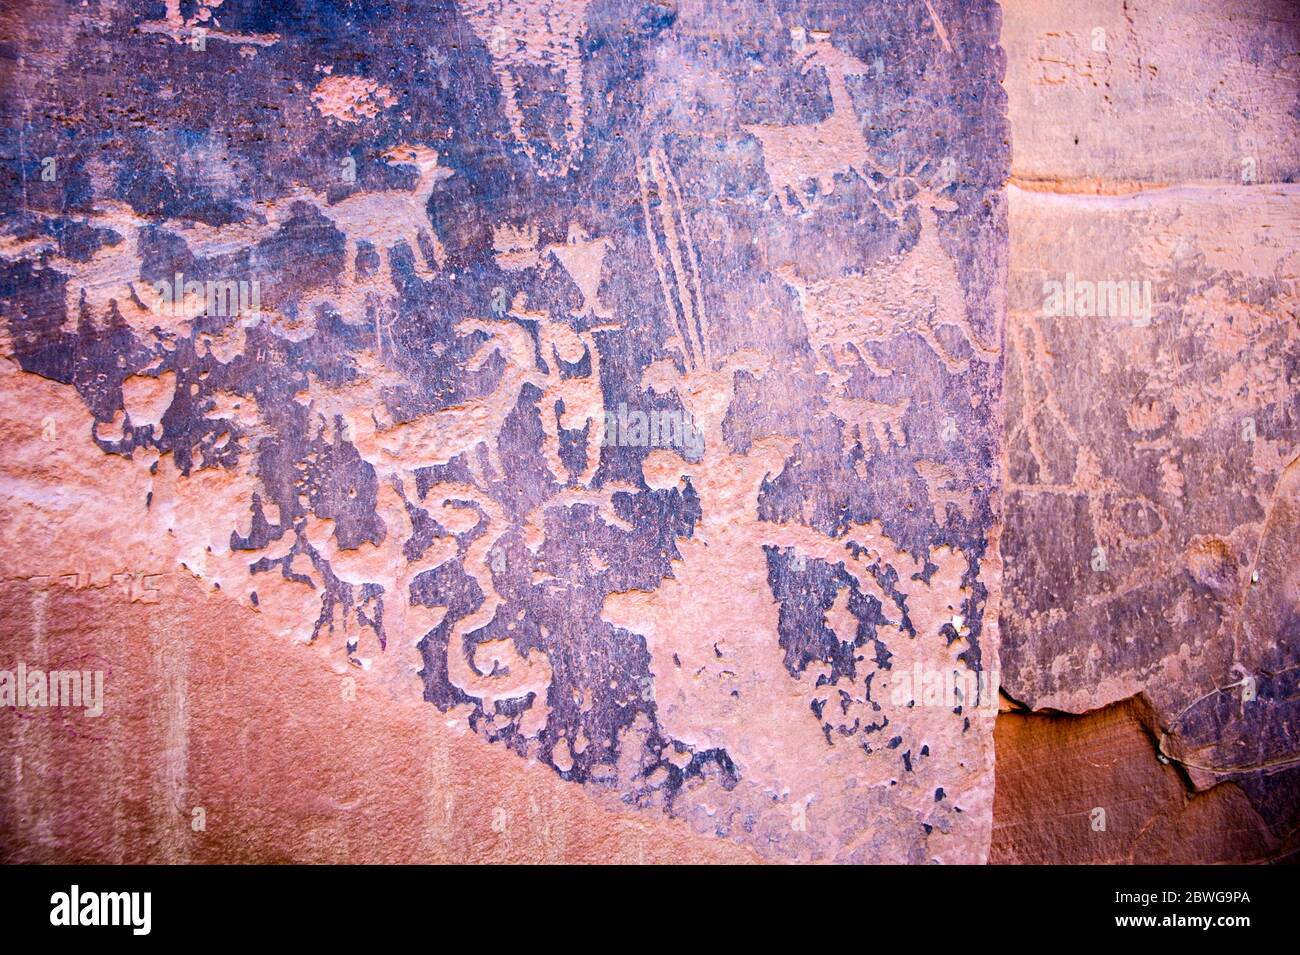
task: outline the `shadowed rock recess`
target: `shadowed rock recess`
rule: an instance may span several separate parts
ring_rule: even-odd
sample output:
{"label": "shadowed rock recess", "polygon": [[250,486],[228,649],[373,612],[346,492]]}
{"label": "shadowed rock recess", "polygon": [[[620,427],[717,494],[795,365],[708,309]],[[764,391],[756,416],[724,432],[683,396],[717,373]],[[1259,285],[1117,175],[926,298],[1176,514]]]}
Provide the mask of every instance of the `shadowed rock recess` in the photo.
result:
{"label": "shadowed rock recess", "polygon": [[[41,0],[0,11],[0,190],[0,670],[0,861],[946,862],[1207,860],[1277,858],[1294,848],[1298,630],[1296,408],[1296,207],[1290,186],[1259,185],[1233,207],[1233,229],[1269,231],[1272,253],[1248,263],[1214,245],[1215,203],[1163,198],[1081,214],[1058,196],[1014,189],[1000,8],[982,0],[681,0],[432,0],[392,3],[107,0],[78,7]],[[1039,316],[1044,271],[1100,278],[1112,265],[1159,280],[1154,325],[1117,332]],[[1048,760],[1080,742],[1143,767],[1096,777],[1086,759],[1058,774]],[[1092,810],[1141,786],[1102,844]],[[59,675],[80,677],[81,703],[52,705]],[[1051,178],[1041,151],[1022,180]],[[1068,178],[1115,177],[1071,161]]]}

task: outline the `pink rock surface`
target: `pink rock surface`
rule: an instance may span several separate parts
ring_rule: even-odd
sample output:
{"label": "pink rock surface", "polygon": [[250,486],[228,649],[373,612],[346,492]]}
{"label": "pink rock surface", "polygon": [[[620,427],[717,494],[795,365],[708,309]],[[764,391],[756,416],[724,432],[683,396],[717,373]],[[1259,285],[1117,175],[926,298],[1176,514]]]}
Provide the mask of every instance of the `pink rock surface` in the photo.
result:
{"label": "pink rock surface", "polygon": [[[0,235],[0,666],[103,675],[103,714],[7,704],[0,711],[0,862],[1262,862],[1295,858],[1300,823],[1300,460],[1299,20],[1292,4],[1200,1],[705,3],[468,0],[362,14],[246,2],[62,4],[2,9],[6,141]],[[255,319],[223,296],[257,280]],[[654,414],[660,440],[638,439],[627,412]]]}
{"label": "pink rock surface", "polygon": [[[861,862],[983,862],[992,826],[1001,371],[1008,151],[993,3],[855,3],[645,7],[630,0],[466,0],[405,10],[202,2],[147,11],[121,0],[79,10],[48,2],[9,22],[22,50],[5,97],[20,134],[0,245],[0,369],[9,452],[0,464],[0,602],[15,623],[0,651],[31,670],[105,674],[105,716],[36,712],[20,700],[5,719],[4,852],[19,860],[497,859],[710,858]],[[106,782],[88,795],[78,764]]]}
{"label": "pink rock surface", "polygon": [[1003,5],[1002,41],[1007,54],[1006,87],[1012,126],[1013,174],[1022,185],[1056,191],[1123,191],[1133,186],[1221,182],[1293,182],[1300,168],[1296,147],[1300,124],[1295,108],[1300,70],[1296,55],[1297,9],[1286,0],[1246,3],[1235,0],[1145,0],[1139,3],[1110,0],[1011,0]]}
{"label": "pink rock surface", "polygon": [[[993,857],[1006,861],[1234,861],[1291,857],[1300,820],[1300,759],[1295,738],[1300,590],[1287,552],[1297,535],[1294,501],[1300,443],[1300,194],[1295,187],[1295,127],[1297,17],[1290,5],[1245,8],[1231,3],[1112,5],[1008,4],[1004,28],[1014,145],[1006,373],[1002,633],[1003,691],[1034,714],[1004,714],[998,730],[998,790]],[[1087,826],[1092,806],[1106,806],[1119,823],[1102,836]]]}

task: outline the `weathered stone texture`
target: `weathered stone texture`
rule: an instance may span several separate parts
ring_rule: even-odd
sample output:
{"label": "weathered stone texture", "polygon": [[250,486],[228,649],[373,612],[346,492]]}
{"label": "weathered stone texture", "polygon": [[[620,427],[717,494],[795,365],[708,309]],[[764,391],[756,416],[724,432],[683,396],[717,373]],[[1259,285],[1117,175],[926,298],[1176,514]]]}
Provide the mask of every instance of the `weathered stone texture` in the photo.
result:
{"label": "weathered stone texture", "polygon": [[1292,858],[1300,825],[1300,575],[1291,553],[1300,539],[1300,192],[1300,22],[1291,3],[1153,2],[778,1],[484,0],[354,4],[115,0],[78,7],[44,1],[0,9],[0,615],[0,665],[103,670],[106,714],[0,709],[0,857],[7,861],[593,861],[1222,862]]}
{"label": "weathered stone texture", "polygon": [[999,717],[995,735],[998,752],[998,782],[990,862],[997,864],[1135,864],[1241,863],[1266,861],[1295,851],[1295,834],[1282,839],[1273,833],[1245,791],[1230,782],[1204,792],[1192,792],[1176,765],[1160,762],[1154,718],[1138,699],[1132,699],[1076,717],[1044,713],[1008,712]]}
{"label": "weathered stone texture", "polygon": [[[1286,568],[1256,564],[1270,537],[1286,534],[1285,513],[1268,523],[1300,434],[1300,332],[1296,322],[1300,260],[1300,193],[1290,187],[1230,187],[1232,194],[1186,190],[1087,199],[1013,191],[1011,200],[1015,252],[1008,337],[1005,560],[1005,687],[1028,705],[1080,712],[1148,689],[1160,710],[1171,716],[1217,685],[1230,683],[1233,664],[1263,663],[1264,647],[1272,648],[1272,666],[1295,655],[1287,631],[1259,630],[1253,650],[1236,635],[1253,573],[1265,583]],[[1152,306],[1149,322],[1139,305],[1120,315],[1044,315],[1044,282],[1068,279],[1076,285],[1150,283]]]}
{"label": "weathered stone texture", "polygon": [[[992,690],[977,679],[996,673],[997,497],[1008,152],[997,9],[992,3],[644,4],[627,0],[277,6],[231,1],[218,5],[106,3],[75,11],[52,3],[9,21],[18,36],[7,85],[3,303],[6,402],[2,556],[7,655],[53,666],[66,657],[106,660],[113,719],[97,724],[106,795],[81,803],[60,759],[91,744],[62,740],[63,723],[9,720],[6,754],[23,760],[6,793],[6,843],[19,858],[599,858],[604,853],[856,861],[983,861],[992,824]],[[222,300],[258,280],[258,315]],[[652,447],[633,416],[653,412],[664,433]],[[203,836],[186,828],[192,806],[210,807]],[[972,681],[962,692],[940,684],[953,670]]]}
{"label": "weathered stone texture", "polygon": [[1300,172],[1300,59],[1295,46],[1300,14],[1290,0],[1012,0],[1004,4],[1002,38],[1008,65],[1005,84],[1011,108],[1013,175],[1028,186],[1065,191],[1113,191],[1129,184],[1176,185],[1198,182],[1291,182]]}
{"label": "weathered stone texture", "polygon": [[[1294,185],[1300,20],[1290,6],[1124,4],[1124,29],[1116,31],[1107,5],[1015,4],[1004,21],[1016,180],[1008,190],[1012,239],[1007,334],[1002,619],[1003,690],[1032,714],[1003,715],[998,733],[999,795],[993,857],[1006,861],[1228,861],[1293,855],[1300,817],[1300,752],[1295,729],[1300,708],[1300,584],[1294,565],[1300,434],[1300,193]],[[1094,807],[1121,821],[1104,833],[1089,828]],[[1088,52],[1089,29],[1106,27],[1106,50]],[[1256,159],[1243,179],[1239,158]]]}

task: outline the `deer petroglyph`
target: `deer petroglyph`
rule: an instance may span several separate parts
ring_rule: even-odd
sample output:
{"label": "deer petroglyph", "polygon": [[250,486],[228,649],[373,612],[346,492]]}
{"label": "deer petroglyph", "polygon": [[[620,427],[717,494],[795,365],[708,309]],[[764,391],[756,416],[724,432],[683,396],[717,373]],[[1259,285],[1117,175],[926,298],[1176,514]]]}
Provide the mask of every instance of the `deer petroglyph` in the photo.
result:
{"label": "deer petroglyph", "polygon": [[[954,376],[966,373],[972,358],[991,365],[998,358],[999,350],[984,343],[971,326],[956,266],[939,239],[936,211],[951,212],[958,208],[955,202],[942,194],[947,186],[920,185],[909,175],[899,188],[910,187],[917,190],[899,206],[881,206],[890,217],[901,223],[908,205],[916,207],[921,225],[918,238],[913,247],[861,271],[805,283],[791,267],[774,270],[796,293],[803,309],[812,347],[819,356],[852,361],[866,352],[868,345],[885,343],[903,334],[915,334],[923,340]],[[936,333],[942,327],[954,328],[970,353],[970,357],[954,354]]]}
{"label": "deer petroglyph", "polygon": [[865,181],[873,173],[883,172],[868,156],[868,146],[857,111],[845,81],[846,76],[867,74],[871,69],[866,63],[832,45],[829,32],[812,31],[812,42],[795,56],[802,74],[817,66],[824,71],[830,88],[832,111],[830,116],[816,123],[786,126],[747,124],[742,128],[759,140],[772,190],[771,195],[781,209],[792,212],[805,206],[805,184],[813,180],[825,197],[831,195],[835,189],[834,177],[857,172]]}

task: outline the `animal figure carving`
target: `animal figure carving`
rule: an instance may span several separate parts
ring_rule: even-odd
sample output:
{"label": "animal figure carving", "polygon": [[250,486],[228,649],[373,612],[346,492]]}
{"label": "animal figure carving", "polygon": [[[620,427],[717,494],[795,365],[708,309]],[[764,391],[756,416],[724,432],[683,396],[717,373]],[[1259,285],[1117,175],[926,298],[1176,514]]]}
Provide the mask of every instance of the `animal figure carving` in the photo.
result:
{"label": "animal figure carving", "polygon": [[925,342],[954,376],[966,373],[971,359],[953,353],[935,332],[945,326],[955,330],[974,358],[992,365],[999,355],[998,349],[985,344],[974,331],[968,317],[962,288],[955,266],[939,238],[936,211],[951,212],[958,208],[955,202],[942,194],[949,186],[921,185],[910,175],[890,187],[897,196],[912,188],[915,192],[899,206],[887,199],[881,207],[893,220],[902,222],[908,205],[916,207],[920,218],[920,234],[914,246],[863,271],[805,283],[789,266],[775,270],[796,292],[803,308],[811,344],[818,355],[833,364],[844,358],[851,362],[867,353],[867,345],[886,343],[903,334],[915,334]]}
{"label": "animal figure carving", "polygon": [[[337,418],[346,425],[346,437],[380,477],[377,512],[386,526],[383,542],[344,552],[327,539],[317,547],[336,575],[351,585],[378,584],[383,587],[385,630],[405,643],[418,641],[445,619],[447,608],[416,605],[410,588],[419,575],[459,556],[465,573],[475,581],[483,601],[470,613],[452,622],[448,643],[448,674],[465,692],[491,707],[491,701],[544,690],[550,674],[543,661],[527,660],[534,683],[523,690],[519,673],[503,678],[477,671],[465,637],[491,622],[502,602],[493,578],[506,569],[497,543],[511,529],[504,508],[477,484],[443,480],[428,487],[420,504],[449,536],[426,548],[420,559],[411,559],[404,549],[414,533],[402,491],[418,487],[417,471],[464,455],[475,481],[486,484],[503,476],[497,442],[506,417],[513,411],[525,384],[543,385],[546,379],[535,369],[531,337],[514,321],[468,319],[457,324],[460,332],[489,335],[466,364],[473,371],[500,354],[506,367],[492,392],[402,423],[381,422],[384,390],[402,384],[401,376],[384,367],[374,356],[363,360],[359,382],[315,388],[312,408],[323,423]],[[487,469],[477,468],[475,453],[482,445],[486,452]]]}
{"label": "animal figure carving", "polygon": [[528,383],[541,388],[547,380],[536,368],[531,337],[521,325],[510,320],[464,319],[456,326],[462,333],[484,332],[489,336],[465,365],[471,371],[479,370],[497,353],[505,361],[501,380],[490,394],[464,400],[461,404],[427,413],[411,421],[396,423],[379,421],[382,405],[354,401],[339,409],[348,424],[351,438],[361,456],[375,466],[407,472],[448,463],[459,455],[466,455],[471,470],[477,470],[473,452],[483,446],[488,468],[479,475],[486,483],[505,474],[498,448],[498,439],[506,418],[514,409],[521,389]]}
{"label": "animal figure carving", "polygon": [[[689,244],[676,224],[688,221],[678,211],[663,155],[642,165],[643,211],[650,240],[666,251],[659,260],[680,276],[673,282],[666,270],[660,274],[670,321],[665,350],[671,354],[643,370],[641,386],[659,394],[673,394],[704,439],[704,456],[694,461],[671,449],[654,449],[642,460],[642,479],[654,490],[690,488],[699,500],[700,517],[689,536],[678,537],[672,571],[655,589],[610,593],[602,606],[602,619],[643,636],[650,654],[658,716],[667,734],[702,748],[722,747],[738,765],[741,776],[762,789],[795,775],[813,782],[826,741],[808,706],[814,687],[791,683],[778,638],[779,618],[775,603],[750,596],[768,590],[770,548],[794,549],[798,556],[818,558],[841,567],[900,621],[904,611],[880,586],[894,568],[900,581],[920,568],[868,527],[862,541],[832,537],[804,523],[776,523],[759,518],[759,498],[765,482],[778,476],[794,453],[799,442],[781,433],[757,434],[742,453],[730,449],[724,425],[736,396],[739,373],[761,380],[771,369],[771,356],[747,350],[718,354],[707,314],[673,310],[676,290],[693,288]],[[757,740],[735,731],[743,723],[783,727],[781,738]],[[847,749],[827,754],[829,760],[854,758]]]}
{"label": "animal figure carving", "polygon": [[58,271],[68,276],[65,291],[65,310],[68,321],[77,321],[83,299],[92,315],[98,312],[103,316],[115,302],[121,315],[136,329],[145,318],[148,311],[137,297],[133,283],[138,281],[141,262],[138,246],[141,231],[147,223],[125,203],[105,200],[88,223],[97,228],[110,228],[122,237],[117,243],[101,247],[83,263],[60,256],[52,256],[50,264]]}
{"label": "animal figure carving", "polygon": [[139,25],[139,30],[144,33],[161,34],[169,37],[178,43],[189,43],[195,50],[204,50],[208,40],[227,42],[244,46],[260,46],[267,47],[275,44],[281,38],[276,34],[238,33],[224,30],[217,26],[212,12],[221,6],[222,0],[199,0],[193,6],[193,17],[183,17],[180,0],[163,0],[164,19],[143,21]]}
{"label": "animal figure carving", "polygon": [[[391,255],[394,249],[404,242],[412,253],[416,274],[428,278],[434,273],[425,263],[419,239],[423,232],[430,242],[434,267],[442,268],[445,258],[444,248],[428,214],[427,205],[437,185],[455,173],[439,164],[439,152],[423,145],[399,144],[380,154],[389,165],[414,167],[418,175],[414,190],[397,189],[355,193],[335,203],[329,203],[324,194],[300,187],[272,200],[257,203],[255,208],[260,221],[245,221],[216,227],[198,223],[165,222],[161,226],[183,238],[192,253],[201,257],[232,253],[252,247],[274,235],[293,214],[295,205],[308,203],[345,235],[345,263],[342,288],[376,285],[375,292],[392,293]],[[365,283],[358,280],[356,261],[362,241],[371,245],[381,254],[378,274]],[[320,290],[299,302],[298,314],[309,314],[329,296]]]}
{"label": "animal figure carving", "polygon": [[833,194],[835,176],[856,172],[869,182],[871,173],[885,173],[871,159],[858,115],[845,81],[845,76],[865,74],[871,69],[865,62],[833,46],[828,32],[812,31],[813,42],[797,56],[801,74],[819,66],[825,73],[830,89],[833,113],[825,119],[813,124],[785,126],[747,124],[742,128],[760,141],[767,172],[778,208],[790,213],[805,206],[804,186],[814,180],[823,195]]}
{"label": "animal figure carving", "polygon": [[[123,237],[119,242],[104,246],[83,262],[56,255],[49,256],[49,264],[67,276],[65,308],[69,321],[77,319],[83,298],[91,313],[105,314],[114,302],[120,314],[139,336],[149,332],[162,317],[177,313],[149,282],[140,282],[141,259],[138,240],[143,229],[156,227],[182,238],[191,254],[201,259],[229,255],[250,249],[274,235],[291,216],[294,206],[303,201],[313,206],[346,235],[345,288],[357,285],[356,260],[361,242],[369,242],[382,254],[379,274],[365,285],[378,281],[381,291],[392,290],[391,256],[394,248],[404,242],[413,253],[417,274],[427,277],[434,273],[424,264],[419,238],[422,231],[430,238],[434,264],[441,269],[446,254],[428,216],[427,205],[437,184],[454,174],[440,165],[438,151],[419,145],[401,144],[382,153],[388,164],[412,166],[419,172],[415,189],[357,193],[331,205],[322,194],[299,188],[282,197],[256,204],[257,218],[220,226],[177,220],[152,221],[136,213],[126,202],[103,200],[85,222],[95,229],[111,229]],[[0,245],[0,254],[24,256],[50,253],[54,241],[43,238],[25,242],[7,241]],[[298,304],[300,313],[310,313],[326,297],[319,291]]]}
{"label": "animal figure carving", "polygon": [[141,261],[139,242],[143,229],[157,224],[137,214],[128,203],[115,200],[100,200],[83,222],[91,229],[112,231],[120,237],[117,241],[100,247],[83,262],[55,253],[56,242],[47,236],[27,241],[0,240],[0,254],[24,259],[39,255],[45,264],[65,276],[64,310],[66,322],[78,322],[83,304],[92,319],[105,320],[113,307],[141,339],[154,328],[163,311],[162,301],[149,283],[140,281]]}
{"label": "animal figure carving", "polygon": [[410,165],[418,171],[418,178],[413,191],[391,190],[357,193],[333,204],[325,204],[318,196],[310,199],[323,216],[330,219],[346,236],[346,278],[350,282],[355,280],[355,265],[359,242],[366,241],[385,254],[381,267],[381,277],[391,283],[391,252],[400,242],[405,242],[414,255],[417,273],[427,277],[433,273],[421,263],[419,232],[426,228],[433,246],[435,266],[442,268],[444,257],[442,247],[428,217],[427,204],[437,184],[453,175],[452,171],[439,165],[439,152],[428,147],[404,144],[385,151],[383,156],[390,165]]}

